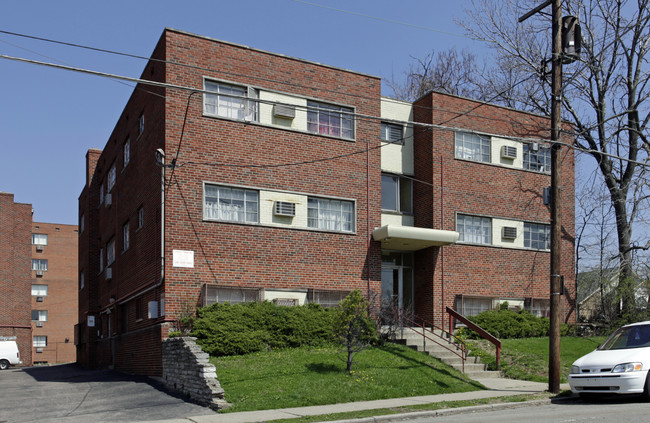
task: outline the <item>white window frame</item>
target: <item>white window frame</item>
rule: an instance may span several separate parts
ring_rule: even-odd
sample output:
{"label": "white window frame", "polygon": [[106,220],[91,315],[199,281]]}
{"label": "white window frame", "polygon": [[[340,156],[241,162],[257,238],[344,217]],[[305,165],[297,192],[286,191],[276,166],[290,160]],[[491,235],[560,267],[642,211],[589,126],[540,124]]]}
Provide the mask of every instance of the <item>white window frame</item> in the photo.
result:
{"label": "white window frame", "polygon": [[43,322],[47,322],[48,320],[48,311],[46,310],[31,310],[31,321]]}
{"label": "white window frame", "polygon": [[106,265],[107,267],[113,264],[115,260],[115,239],[113,238],[107,243],[106,250]]}
{"label": "white window frame", "polygon": [[203,216],[205,220],[255,224],[259,223],[259,211],[260,207],[259,200],[260,195],[258,190],[249,189],[212,184],[204,184],[203,209]]}
{"label": "white window frame", "polygon": [[144,212],[143,207],[140,207],[138,210],[138,225],[137,229],[139,230],[139,229],[143,228],[144,224]]}
{"label": "white window frame", "polygon": [[491,138],[487,136],[475,134],[475,133],[457,131],[455,134],[455,158],[486,163],[491,163]]}
{"label": "white window frame", "polygon": [[48,234],[32,233],[32,245],[38,245],[47,246],[48,244]]}
{"label": "white window frame", "polygon": [[346,139],[355,139],[355,128],[354,109],[346,107],[313,101],[308,101],[307,106],[307,131],[314,134],[326,135]]}
{"label": "white window frame", "polygon": [[308,197],[308,228],[335,232],[350,233],[354,233],[356,217],[354,201],[329,198],[315,197]]}
{"label": "white window frame", "polygon": [[46,348],[47,346],[47,336],[41,335],[34,335],[33,338],[33,347],[36,348]]}
{"label": "white window frame", "polygon": [[404,128],[402,125],[384,122],[381,122],[381,140],[392,143],[397,143],[404,144],[404,139],[403,134]]}
{"label": "white window frame", "polygon": [[203,110],[205,115],[232,119],[244,121],[252,121],[256,122],[259,120],[258,101],[259,95],[258,90],[252,87],[226,83],[208,79],[204,79],[204,90],[211,93],[204,93],[203,100]]}
{"label": "white window frame", "polygon": [[551,226],[547,224],[541,224],[526,222],[524,222],[524,247],[536,250],[541,250],[550,251]]}
{"label": "white window frame", "polygon": [[48,269],[48,260],[46,259],[32,259],[32,270],[41,271],[47,271]]}
{"label": "white window frame", "polygon": [[127,138],[123,146],[123,167],[125,167],[129,164],[130,160],[130,140],[131,139]]}
{"label": "white window frame", "polygon": [[492,218],[465,214],[460,213],[456,215],[456,231],[460,233],[458,241],[460,243],[464,243],[484,245],[492,245]]}
{"label": "white window frame", "polygon": [[123,252],[128,250],[130,245],[130,243],[129,220],[123,226],[123,248],[122,250]]}
{"label": "white window frame", "polygon": [[36,296],[43,297],[48,295],[48,285],[40,284],[32,284],[31,287],[31,294],[32,296]]}
{"label": "white window frame", "polygon": [[[382,204],[381,206],[383,211],[391,211],[406,214],[413,214],[413,202],[412,179],[392,174],[382,174],[382,182],[381,186],[382,192]],[[394,200],[389,203],[392,198]]]}
{"label": "white window frame", "polygon": [[523,153],[523,165],[524,169],[532,171],[547,173],[551,173],[551,148],[547,147],[539,146],[537,151],[532,151],[530,144],[524,144]]}

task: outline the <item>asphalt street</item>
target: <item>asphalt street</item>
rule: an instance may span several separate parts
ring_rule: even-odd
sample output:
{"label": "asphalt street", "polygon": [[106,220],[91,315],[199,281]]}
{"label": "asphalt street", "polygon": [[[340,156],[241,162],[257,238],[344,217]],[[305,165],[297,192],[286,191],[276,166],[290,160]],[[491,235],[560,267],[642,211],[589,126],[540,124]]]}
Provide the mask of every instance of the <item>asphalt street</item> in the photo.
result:
{"label": "asphalt street", "polygon": [[206,416],[217,414],[210,409],[188,402],[165,389],[161,384],[150,378],[126,375],[117,372],[106,370],[87,371],[74,364],[67,364],[47,367],[16,368],[0,371],[0,422],[60,422],[64,423],[81,422],[130,422],[175,419],[183,418],[187,416]]}

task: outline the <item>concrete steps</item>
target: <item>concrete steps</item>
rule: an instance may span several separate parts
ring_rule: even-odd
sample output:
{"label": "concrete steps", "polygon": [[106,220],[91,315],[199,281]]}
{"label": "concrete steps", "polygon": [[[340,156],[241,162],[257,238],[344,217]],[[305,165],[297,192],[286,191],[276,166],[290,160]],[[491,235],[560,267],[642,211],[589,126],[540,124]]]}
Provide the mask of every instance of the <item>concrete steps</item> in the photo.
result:
{"label": "concrete steps", "polygon": [[395,332],[397,342],[419,351],[427,353],[431,356],[439,359],[446,364],[462,372],[468,377],[472,379],[487,378],[497,378],[501,376],[499,371],[491,371],[487,370],[487,365],[482,363],[479,357],[467,357],[463,367],[463,364],[461,348],[449,340],[447,334],[437,330],[433,332],[438,336],[432,336],[431,333],[425,332],[426,336],[431,339],[423,338],[421,329],[403,328]]}

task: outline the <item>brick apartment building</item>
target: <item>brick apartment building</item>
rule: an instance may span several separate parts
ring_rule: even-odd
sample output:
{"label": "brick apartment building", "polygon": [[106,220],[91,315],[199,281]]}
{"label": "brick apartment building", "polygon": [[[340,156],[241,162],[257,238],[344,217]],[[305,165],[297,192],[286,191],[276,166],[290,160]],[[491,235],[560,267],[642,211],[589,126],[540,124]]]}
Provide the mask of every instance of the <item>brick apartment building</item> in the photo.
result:
{"label": "brick apartment building", "polygon": [[31,287],[32,355],[34,364],[76,362],[76,349],[74,345],[74,327],[78,319],[78,229],[76,225],[70,225],[32,222],[31,238],[32,276]]}
{"label": "brick apartment building", "polygon": [[2,294],[0,298],[0,339],[7,339],[16,340],[21,354],[21,359],[24,365],[29,365],[32,361],[31,349],[32,345],[30,314],[31,306],[30,297],[31,275],[30,271],[32,208],[31,204],[19,203],[14,203],[14,195],[10,193],[0,192],[0,290]]}
{"label": "brick apartment building", "polygon": [[0,193],[0,280],[0,339],[16,339],[23,364],[76,362],[76,350],[74,346],[74,326],[78,320],[77,313],[78,286],[77,282],[78,262],[78,234],[76,225],[67,225],[32,222],[32,204],[14,203],[14,194]]}
{"label": "brick apartment building", "polygon": [[[78,362],[88,367],[113,367],[128,372],[156,375],[161,373],[161,342],[184,314],[214,302],[267,300],[287,305],[313,302],[333,306],[353,288],[399,306],[439,325],[445,324],[444,307],[449,305],[468,315],[507,301],[512,308],[526,308],[537,314],[548,313],[549,211],[542,201],[542,190],[549,185],[548,119],[439,93],[429,93],[413,104],[380,97],[380,78],[169,29],[162,36],[141,78],[173,86],[137,86],[103,149],[87,151],[87,180],[79,199],[79,320],[76,336]],[[573,320],[573,154],[563,153],[564,186],[563,243],[566,292],[563,305],[566,319]]]}

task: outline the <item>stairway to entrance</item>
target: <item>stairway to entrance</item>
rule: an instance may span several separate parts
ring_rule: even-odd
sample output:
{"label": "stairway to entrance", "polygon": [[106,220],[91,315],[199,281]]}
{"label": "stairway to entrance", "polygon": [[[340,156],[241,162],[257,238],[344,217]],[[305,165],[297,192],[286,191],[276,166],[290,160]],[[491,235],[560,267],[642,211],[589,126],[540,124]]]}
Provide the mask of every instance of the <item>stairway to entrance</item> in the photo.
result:
{"label": "stairway to entrance", "polygon": [[487,370],[487,365],[481,362],[480,357],[466,357],[461,347],[449,339],[449,334],[438,329],[425,328],[423,332],[422,327],[400,327],[395,332],[395,341],[409,347],[425,353],[464,373],[468,377],[472,379],[497,378],[501,377],[501,372]]}

